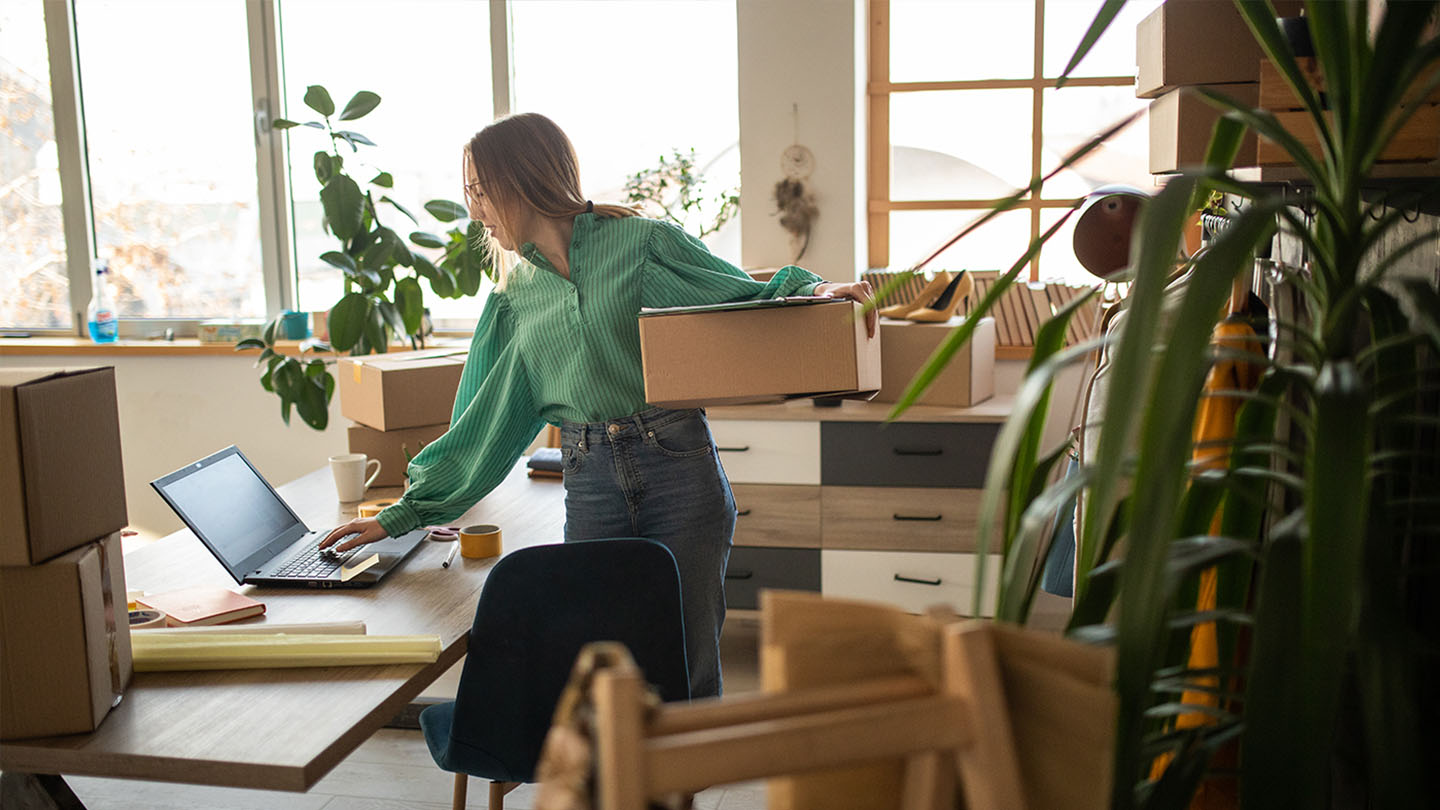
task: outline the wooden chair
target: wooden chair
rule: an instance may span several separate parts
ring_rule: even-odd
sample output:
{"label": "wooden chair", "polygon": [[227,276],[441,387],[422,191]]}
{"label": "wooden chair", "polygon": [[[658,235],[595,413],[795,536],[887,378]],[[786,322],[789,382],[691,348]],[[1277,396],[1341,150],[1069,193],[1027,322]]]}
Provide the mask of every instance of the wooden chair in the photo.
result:
{"label": "wooden chair", "polygon": [[595,810],[642,810],[649,798],[770,776],[771,809],[891,808],[934,810],[956,807],[957,791],[968,808],[1099,808],[1108,805],[1113,704],[1107,652],[990,622],[957,622],[951,617],[913,616],[885,606],[795,594],[763,594],[761,668],[767,693],[653,708],[646,703],[644,679],[624,660],[593,674],[595,766]]}

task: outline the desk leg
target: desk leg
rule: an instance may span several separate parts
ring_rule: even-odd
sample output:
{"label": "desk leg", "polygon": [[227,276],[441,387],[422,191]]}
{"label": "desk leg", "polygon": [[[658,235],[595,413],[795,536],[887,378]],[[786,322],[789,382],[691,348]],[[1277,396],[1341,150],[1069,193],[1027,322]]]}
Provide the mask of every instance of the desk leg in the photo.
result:
{"label": "desk leg", "polygon": [[83,804],[59,775],[26,773],[6,771],[0,774],[0,806],[8,810],[85,810]]}

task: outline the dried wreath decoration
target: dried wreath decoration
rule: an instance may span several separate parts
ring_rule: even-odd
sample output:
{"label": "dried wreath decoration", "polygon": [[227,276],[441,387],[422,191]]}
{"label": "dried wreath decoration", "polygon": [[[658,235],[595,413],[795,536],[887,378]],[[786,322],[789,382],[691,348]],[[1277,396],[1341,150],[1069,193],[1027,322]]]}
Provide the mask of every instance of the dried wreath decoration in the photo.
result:
{"label": "dried wreath decoration", "polygon": [[778,210],[780,224],[792,237],[792,244],[799,243],[799,248],[792,262],[798,262],[807,251],[812,226],[819,213],[814,195],[805,181],[813,169],[814,158],[809,149],[799,144],[792,144],[782,155],[782,170],[785,175],[774,187],[773,198]]}
{"label": "dried wreath decoration", "polygon": [[774,190],[774,200],[778,209],[780,225],[792,235],[792,245],[798,242],[799,248],[792,261],[797,263],[803,257],[808,246],[812,224],[818,215],[818,208],[814,196],[803,179],[786,177],[777,183]]}

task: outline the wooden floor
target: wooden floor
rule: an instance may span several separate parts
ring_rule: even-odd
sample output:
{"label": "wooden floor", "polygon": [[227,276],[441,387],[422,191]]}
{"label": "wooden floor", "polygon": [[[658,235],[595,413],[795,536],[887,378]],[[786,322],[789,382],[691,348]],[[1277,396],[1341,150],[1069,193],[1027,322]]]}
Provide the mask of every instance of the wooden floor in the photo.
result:
{"label": "wooden floor", "polygon": [[[453,777],[435,767],[420,732],[384,728],[341,763],[306,794],[80,777],[65,777],[75,793],[89,810],[441,810],[450,806]],[[722,645],[722,662],[727,695],[758,689],[756,647],[759,626],[754,619],[727,620]],[[696,796],[695,810],[764,810],[765,801],[763,781],[707,790]],[[506,796],[506,809],[527,810],[533,808],[534,785],[525,785]],[[488,791],[483,780],[471,780],[467,808],[486,808]]]}

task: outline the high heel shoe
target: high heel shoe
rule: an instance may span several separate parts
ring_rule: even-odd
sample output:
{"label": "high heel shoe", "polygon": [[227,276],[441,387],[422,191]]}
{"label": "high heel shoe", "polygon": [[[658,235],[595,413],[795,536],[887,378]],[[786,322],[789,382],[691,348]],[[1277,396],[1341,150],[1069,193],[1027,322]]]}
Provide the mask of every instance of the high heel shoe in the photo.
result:
{"label": "high heel shoe", "polygon": [[917,295],[908,302],[885,307],[878,310],[881,316],[896,319],[906,319],[910,313],[934,303],[951,282],[948,272],[942,271],[923,287]]}
{"label": "high heel shoe", "polygon": [[943,322],[960,313],[964,303],[973,292],[974,288],[973,277],[962,269],[952,279],[932,305],[915,309],[904,317],[908,320],[919,322]]}

